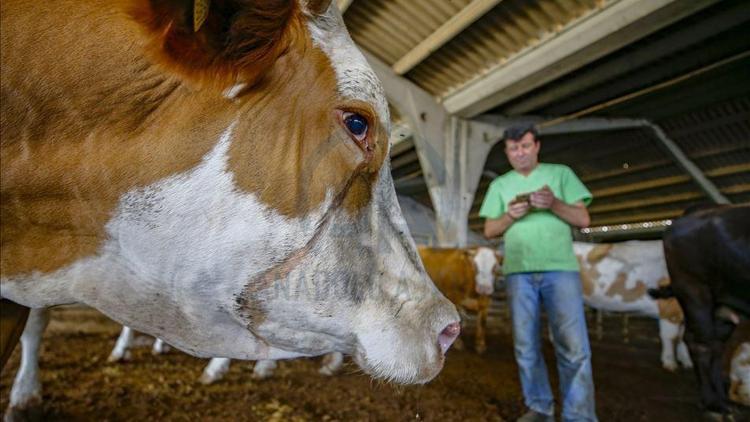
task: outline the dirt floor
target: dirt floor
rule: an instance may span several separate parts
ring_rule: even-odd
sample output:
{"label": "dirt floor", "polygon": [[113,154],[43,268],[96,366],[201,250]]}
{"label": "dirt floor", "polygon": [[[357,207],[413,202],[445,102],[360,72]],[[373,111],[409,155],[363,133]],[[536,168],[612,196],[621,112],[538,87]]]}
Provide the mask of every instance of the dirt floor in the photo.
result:
{"label": "dirt floor", "polygon": [[[207,362],[176,351],[160,356],[151,356],[149,347],[142,346],[133,350],[132,361],[125,363],[107,363],[106,359],[121,327],[92,309],[78,307],[55,308],[43,344],[41,367],[44,403],[41,412],[43,420],[146,420],[351,421],[355,420],[394,421],[420,420],[433,421],[490,421],[513,420],[524,411],[512,351],[511,338],[507,332],[496,330],[488,339],[488,352],[480,357],[470,350],[449,352],[445,369],[434,381],[424,387],[399,387],[372,381],[348,362],[342,374],[331,378],[317,374],[319,359],[307,359],[282,362],[274,378],[262,381],[251,380],[252,363],[234,362],[225,380],[210,386],[200,385],[197,380]],[[656,321],[643,319],[630,320],[630,343],[623,343],[619,319],[605,320],[605,337],[601,340],[592,340],[598,415],[601,421],[700,421],[696,384],[691,371],[667,372],[660,368]],[[0,406],[7,407],[10,387],[20,357],[17,349],[0,379]],[[554,368],[551,348],[546,344],[548,367]]]}

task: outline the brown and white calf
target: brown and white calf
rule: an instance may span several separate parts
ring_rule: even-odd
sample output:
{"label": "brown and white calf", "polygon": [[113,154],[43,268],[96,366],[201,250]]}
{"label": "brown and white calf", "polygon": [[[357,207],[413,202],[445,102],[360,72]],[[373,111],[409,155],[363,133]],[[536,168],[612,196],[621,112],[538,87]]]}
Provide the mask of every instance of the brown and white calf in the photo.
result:
{"label": "brown and white calf", "polygon": [[247,359],[279,359],[344,351],[372,376],[404,383],[425,383],[443,367],[444,353],[458,333],[459,319],[454,306],[441,295],[426,275],[397,203],[387,159],[390,124],[387,104],[380,83],[348,35],[335,3],[317,0],[211,2],[206,14],[195,13],[208,2],[128,0],[113,2],[4,0],[1,5],[1,207],[2,256],[0,264],[1,297],[32,309],[77,302],[92,306],[120,323],[155,336],[195,356]]}
{"label": "brown and white calf", "polygon": [[[500,274],[502,258],[497,252],[487,247],[465,248],[438,248],[419,246],[418,249],[426,270],[440,291],[460,309],[466,312],[470,311],[477,314],[475,340],[475,348],[478,353],[483,353],[486,349],[486,323],[491,296],[494,290],[494,281]],[[459,338],[456,345],[458,348],[462,344]]]}
{"label": "brown and white calf", "polygon": [[607,311],[632,313],[657,318],[659,322],[659,330],[662,347],[661,360],[663,368],[672,371],[678,367],[677,360],[687,369],[693,366],[686,346],[683,340],[684,324],[683,314],[677,301],[673,299],[655,300],[648,295],[648,289],[670,284],[661,240],[654,241],[631,241],[619,243],[595,243],[574,242],[574,250],[579,261],[585,302],[590,307]]}

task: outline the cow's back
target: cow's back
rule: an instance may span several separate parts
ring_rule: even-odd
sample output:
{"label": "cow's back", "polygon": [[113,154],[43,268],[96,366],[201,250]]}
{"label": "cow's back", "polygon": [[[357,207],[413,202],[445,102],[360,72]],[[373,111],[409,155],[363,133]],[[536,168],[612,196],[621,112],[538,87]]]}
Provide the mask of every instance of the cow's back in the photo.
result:
{"label": "cow's back", "polygon": [[690,274],[690,278],[703,280],[710,288],[719,303],[725,303],[750,315],[750,206],[725,206],[712,209],[700,209],[675,220],[664,236],[665,253],[670,272],[674,272],[675,289],[682,289],[683,278],[675,274]]}
{"label": "cow's back", "polygon": [[[675,313],[660,305],[647,294],[648,288],[655,288],[669,283],[661,241],[629,241],[620,243],[598,244],[574,242],[574,249],[581,267],[581,276],[585,301],[589,306],[600,309],[619,312],[633,312],[655,317],[667,313]],[[681,315],[675,315],[675,319],[681,319]]]}

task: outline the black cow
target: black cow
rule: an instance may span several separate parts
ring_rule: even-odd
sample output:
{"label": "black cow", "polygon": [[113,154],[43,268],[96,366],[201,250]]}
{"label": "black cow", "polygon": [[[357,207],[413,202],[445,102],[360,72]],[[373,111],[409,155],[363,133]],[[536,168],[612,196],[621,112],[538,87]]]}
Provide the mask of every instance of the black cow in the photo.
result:
{"label": "black cow", "polygon": [[670,287],[650,291],[655,298],[676,297],[685,313],[685,321],[688,335],[686,339],[701,390],[701,398],[706,409],[711,412],[728,413],[729,409],[725,384],[721,372],[725,344],[740,319],[750,317],[750,206],[720,206],[695,208],[685,212],[664,234],[664,252],[671,281]]}
{"label": "black cow", "polygon": [[671,280],[671,287],[652,291],[652,296],[659,298],[673,296],[677,298],[686,316],[687,341],[700,387],[703,405],[710,412],[729,413],[725,380],[722,376],[722,359],[726,342],[741,319],[750,317],[750,206],[720,206],[695,208],[687,211],[681,218],[675,220],[664,236],[665,257]]}

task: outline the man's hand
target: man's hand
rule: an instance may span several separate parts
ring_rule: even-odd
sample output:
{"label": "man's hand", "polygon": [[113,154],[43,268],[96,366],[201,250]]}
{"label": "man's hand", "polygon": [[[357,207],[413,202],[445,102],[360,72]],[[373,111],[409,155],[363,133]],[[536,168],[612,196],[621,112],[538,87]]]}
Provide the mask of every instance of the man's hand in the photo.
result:
{"label": "man's hand", "polygon": [[529,203],[524,201],[510,202],[507,212],[513,220],[517,220],[521,218],[526,215],[529,211],[530,207]]}
{"label": "man's hand", "polygon": [[550,209],[553,205],[556,200],[557,200],[554,194],[547,184],[543,186],[540,190],[531,193],[530,200],[531,205],[535,208],[544,209]]}

